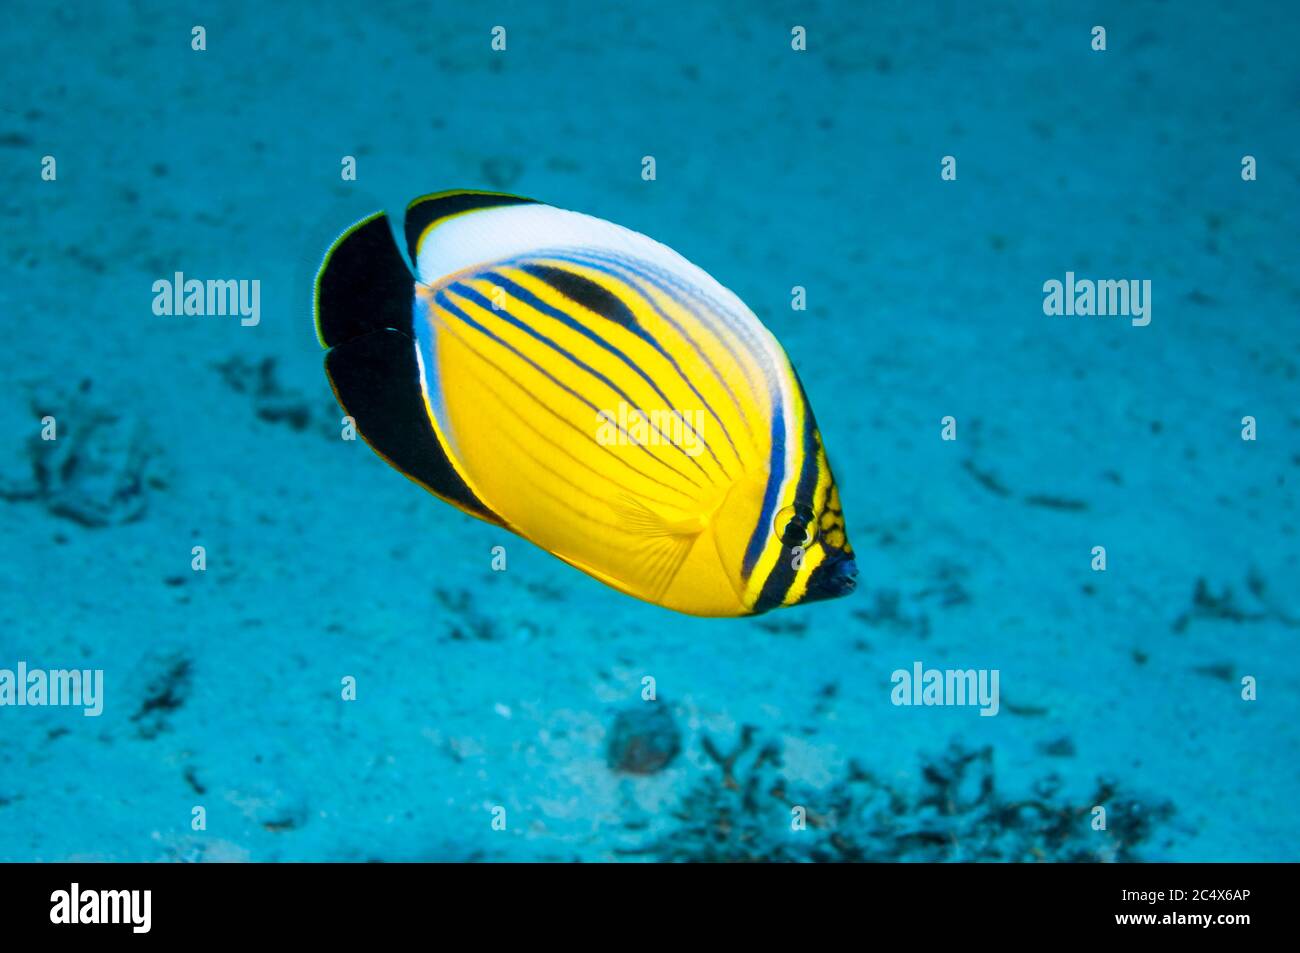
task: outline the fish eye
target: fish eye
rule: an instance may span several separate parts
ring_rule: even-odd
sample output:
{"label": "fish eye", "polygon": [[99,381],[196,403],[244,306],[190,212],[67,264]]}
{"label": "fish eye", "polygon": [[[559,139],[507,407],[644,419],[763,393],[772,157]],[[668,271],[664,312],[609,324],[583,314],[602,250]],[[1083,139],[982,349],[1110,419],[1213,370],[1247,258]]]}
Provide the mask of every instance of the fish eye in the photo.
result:
{"label": "fish eye", "polygon": [[774,518],[773,525],[774,534],[787,546],[809,547],[816,537],[817,525],[815,515],[810,507],[800,504],[782,508]]}

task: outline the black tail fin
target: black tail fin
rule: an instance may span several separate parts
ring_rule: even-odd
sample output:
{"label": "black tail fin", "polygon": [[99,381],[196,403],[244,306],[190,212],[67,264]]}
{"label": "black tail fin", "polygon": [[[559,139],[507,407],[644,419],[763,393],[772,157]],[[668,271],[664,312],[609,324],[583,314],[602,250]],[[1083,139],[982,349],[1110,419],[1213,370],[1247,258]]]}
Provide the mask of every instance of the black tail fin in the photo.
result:
{"label": "black tail fin", "polygon": [[317,334],[323,347],[329,348],[377,330],[393,329],[410,336],[411,330],[413,291],[415,280],[395,240],[388,216],[383,212],[377,212],[353,225],[338,238],[327,251],[316,277],[314,305]]}
{"label": "black tail fin", "polygon": [[358,434],[387,462],[430,491],[468,513],[493,523],[501,521],[474,495],[450,461],[428,414],[412,321],[416,282],[394,238],[387,215],[380,211],[356,223],[331,245],[317,274],[314,306],[318,338],[328,351],[324,365],[341,408],[354,420]]}

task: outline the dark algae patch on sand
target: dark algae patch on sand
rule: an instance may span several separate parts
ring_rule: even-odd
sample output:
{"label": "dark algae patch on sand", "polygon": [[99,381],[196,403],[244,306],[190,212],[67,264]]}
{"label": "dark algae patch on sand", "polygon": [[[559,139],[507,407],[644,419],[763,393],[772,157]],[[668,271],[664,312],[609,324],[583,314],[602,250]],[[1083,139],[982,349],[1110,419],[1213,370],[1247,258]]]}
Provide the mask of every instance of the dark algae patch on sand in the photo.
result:
{"label": "dark algae patch on sand", "polygon": [[[678,826],[643,848],[624,851],[660,861],[721,862],[967,862],[1121,862],[1141,860],[1175,807],[1167,800],[1135,798],[1110,779],[1098,779],[1089,797],[1079,799],[1062,796],[1060,778],[1046,773],[1026,792],[1015,794],[998,789],[992,746],[971,747],[955,741],[938,755],[922,758],[918,788],[909,791],[883,781],[851,760],[843,774],[823,790],[815,791],[784,780],[781,745],[759,740],[756,728],[746,726],[732,749],[724,753],[706,738],[701,744],[718,768],[684,795],[674,813]],[[1098,829],[1099,809],[1104,811],[1104,829]]]}
{"label": "dark algae patch on sand", "polygon": [[40,389],[43,396],[30,398],[32,430],[16,459],[9,461],[0,479],[0,498],[11,501],[31,501],[43,504],[52,513],[92,529],[136,521],[146,514],[149,491],[166,486],[159,463],[160,451],[152,444],[145,422],[116,403],[98,399],[88,378],[73,388],[49,387]]}

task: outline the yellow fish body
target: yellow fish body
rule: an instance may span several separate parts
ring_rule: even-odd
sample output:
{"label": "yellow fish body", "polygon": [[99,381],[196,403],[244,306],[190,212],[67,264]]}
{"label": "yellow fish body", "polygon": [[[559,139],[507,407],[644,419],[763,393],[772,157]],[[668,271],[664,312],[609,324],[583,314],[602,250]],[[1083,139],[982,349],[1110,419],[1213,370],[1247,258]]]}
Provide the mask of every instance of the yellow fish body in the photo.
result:
{"label": "yellow fish body", "polygon": [[456,190],[418,198],[406,210],[404,228],[410,263],[401,255],[387,214],[377,213],[353,225],[329,248],[316,279],[315,317],[334,394],[368,443],[386,461],[438,496],[474,516],[507,528],[623,593],[682,612],[704,616],[739,616],[852,592],[857,572],[822,440],[798,378],[779,343],[736,296],[667,246],[613,223],[513,196]]}

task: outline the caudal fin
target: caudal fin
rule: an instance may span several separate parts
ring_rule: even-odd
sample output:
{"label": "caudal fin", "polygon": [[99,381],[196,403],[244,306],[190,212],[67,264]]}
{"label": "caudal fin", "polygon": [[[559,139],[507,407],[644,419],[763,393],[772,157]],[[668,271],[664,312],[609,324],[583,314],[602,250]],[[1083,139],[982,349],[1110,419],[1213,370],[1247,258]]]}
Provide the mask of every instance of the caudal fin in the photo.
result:
{"label": "caudal fin", "polygon": [[380,212],[358,221],[329,247],[316,279],[314,308],[318,338],[327,351],[325,367],[338,402],[367,443],[390,465],[438,496],[476,517],[499,524],[499,518],[475,496],[452,464],[430,418],[425,393],[425,370],[419,361],[412,321],[415,280],[393,235],[387,214]]}
{"label": "caudal fin", "polygon": [[314,307],[317,335],[323,347],[329,348],[377,330],[394,329],[410,336],[413,293],[415,280],[396,243],[388,215],[383,212],[377,212],[357,222],[336,239],[326,253],[316,277]]}

